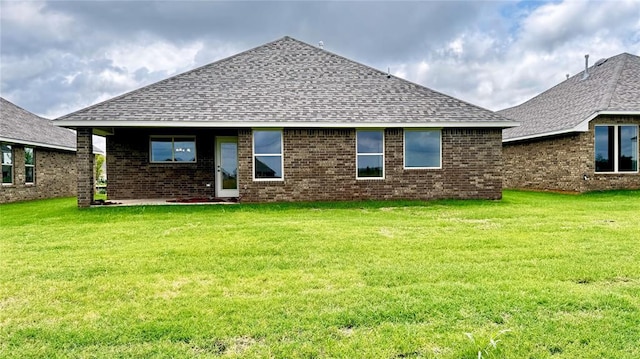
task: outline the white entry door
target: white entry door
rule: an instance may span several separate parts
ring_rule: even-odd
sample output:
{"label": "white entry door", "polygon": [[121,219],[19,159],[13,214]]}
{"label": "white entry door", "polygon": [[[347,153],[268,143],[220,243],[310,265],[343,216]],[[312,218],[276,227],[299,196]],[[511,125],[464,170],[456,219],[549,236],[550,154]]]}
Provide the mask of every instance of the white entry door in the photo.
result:
{"label": "white entry door", "polygon": [[216,191],[216,197],[239,197],[238,184],[238,162],[237,137],[216,137],[216,179],[215,183]]}

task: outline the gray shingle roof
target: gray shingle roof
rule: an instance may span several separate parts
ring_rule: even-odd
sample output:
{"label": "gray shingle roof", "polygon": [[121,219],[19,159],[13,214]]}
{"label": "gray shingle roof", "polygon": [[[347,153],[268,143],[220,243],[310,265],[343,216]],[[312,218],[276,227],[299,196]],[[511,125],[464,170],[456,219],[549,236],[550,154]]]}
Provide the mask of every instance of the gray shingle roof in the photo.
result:
{"label": "gray shingle roof", "polygon": [[49,120],[38,116],[0,97],[0,141],[24,144],[44,147],[75,151],[76,147],[76,135],[74,131],[56,126]]}
{"label": "gray shingle roof", "polygon": [[561,133],[578,131],[587,127],[583,126],[600,113],[640,113],[640,57],[626,53],[623,53],[601,61],[588,68],[588,77],[583,79],[584,71],[579,73],[522,104],[514,107],[497,112],[520,123],[520,127],[503,130],[503,139],[507,141],[538,137]]}
{"label": "gray shingle roof", "polygon": [[152,125],[189,126],[199,125],[220,126],[292,126],[296,124],[310,126],[393,124],[417,124],[432,125],[446,123],[465,125],[474,124],[508,128],[513,122],[493,112],[393,76],[289,37],[285,37],[275,41],[156,83],[62,117],[57,120],[59,125],[72,127],[91,126],[139,126]]}

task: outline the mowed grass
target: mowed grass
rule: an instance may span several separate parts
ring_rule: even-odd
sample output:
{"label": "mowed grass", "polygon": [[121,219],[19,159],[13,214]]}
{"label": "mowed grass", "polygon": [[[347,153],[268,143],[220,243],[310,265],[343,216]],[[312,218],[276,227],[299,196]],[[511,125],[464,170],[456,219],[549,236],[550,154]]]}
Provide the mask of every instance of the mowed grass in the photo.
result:
{"label": "mowed grass", "polygon": [[502,201],[380,202],[216,206],[109,207],[78,210],[73,198],[0,205],[0,357],[5,358],[206,358],[210,357],[305,358],[478,358],[478,351],[483,358],[640,358],[640,190],[574,195],[506,191]]}

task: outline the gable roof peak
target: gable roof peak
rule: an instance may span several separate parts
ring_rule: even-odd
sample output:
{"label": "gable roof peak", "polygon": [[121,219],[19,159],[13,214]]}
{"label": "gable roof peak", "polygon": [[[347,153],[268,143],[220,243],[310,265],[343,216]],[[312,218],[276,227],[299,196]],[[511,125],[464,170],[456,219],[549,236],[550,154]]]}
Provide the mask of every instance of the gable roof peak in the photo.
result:
{"label": "gable roof peak", "polygon": [[276,40],[138,89],[56,119],[58,125],[72,128],[81,127],[158,126],[231,127],[287,126],[294,127],[422,126],[467,125],[502,127],[514,126],[513,122],[493,112],[454,98],[384,72],[288,36]]}

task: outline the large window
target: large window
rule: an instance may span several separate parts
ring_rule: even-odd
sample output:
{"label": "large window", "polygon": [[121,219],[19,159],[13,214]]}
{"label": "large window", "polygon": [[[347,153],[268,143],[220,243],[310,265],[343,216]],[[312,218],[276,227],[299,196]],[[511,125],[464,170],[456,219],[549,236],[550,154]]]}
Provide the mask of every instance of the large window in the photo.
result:
{"label": "large window", "polygon": [[151,162],[161,163],[188,162],[196,162],[196,142],[194,137],[152,137],[150,140],[150,152]]}
{"label": "large window", "polygon": [[13,184],[13,156],[12,149],[11,145],[5,144],[1,144],[2,162],[2,184]]}
{"label": "large window", "polygon": [[410,169],[418,169],[441,168],[441,130],[404,130],[404,167]]}
{"label": "large window", "polygon": [[282,134],[282,130],[254,130],[253,135],[254,179],[259,180],[283,180],[283,157]]}
{"label": "large window", "polygon": [[25,184],[33,184],[35,179],[35,156],[34,158],[35,153],[34,149],[29,147],[24,147],[25,159]]}
{"label": "large window", "polygon": [[595,127],[595,168],[596,172],[638,172],[638,125],[600,125]]}
{"label": "large window", "polygon": [[379,179],[384,178],[384,130],[358,130],[356,136],[356,145],[357,151],[356,155],[357,169],[357,179]]}

